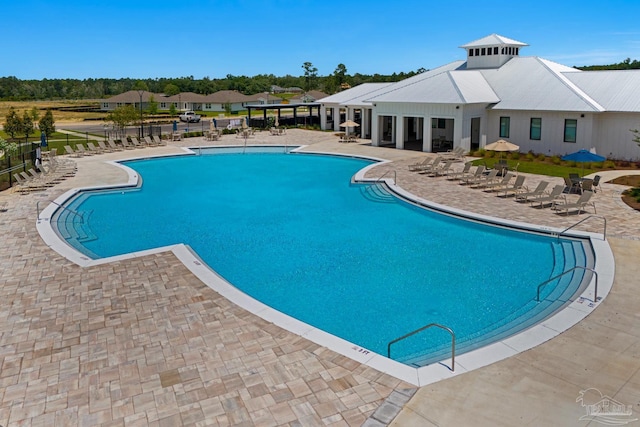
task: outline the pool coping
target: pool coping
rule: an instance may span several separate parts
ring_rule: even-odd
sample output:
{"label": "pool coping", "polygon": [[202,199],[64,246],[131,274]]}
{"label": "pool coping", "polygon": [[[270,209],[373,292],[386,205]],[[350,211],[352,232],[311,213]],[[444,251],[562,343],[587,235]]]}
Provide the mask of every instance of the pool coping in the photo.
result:
{"label": "pool coping", "polygon": [[[187,244],[178,244],[94,260],[75,250],[60,238],[54,230],[49,221],[60,205],[82,192],[101,190],[113,190],[139,187],[142,178],[132,169],[120,162],[196,154],[193,150],[182,148],[183,153],[134,157],[119,161],[106,162],[122,169],[127,173],[127,182],[121,184],[80,187],[72,189],[61,195],[40,212],[36,222],[36,228],[46,245],[70,261],[82,267],[88,267],[165,252],[172,252],[195,276],[212,289],[235,304],[269,322],[356,361],[418,387],[456,376],[499,361],[539,345],[558,335],[581,321],[598,307],[611,290],[615,269],[613,254],[609,244],[598,234],[571,230],[566,236],[589,239],[594,252],[598,286],[598,302],[593,302],[595,280],[594,276],[581,295],[561,310],[541,322],[507,338],[455,357],[455,370],[451,371],[447,360],[419,368],[411,367],[361,347],[302,322],[268,306],[242,292],[226,281],[202,261]],[[391,161],[370,156],[312,151],[305,151],[300,154],[313,154],[366,159],[376,162],[359,170],[352,178],[353,183],[382,182],[393,192],[418,205],[445,213],[495,225],[548,234],[559,233],[563,230],[476,214],[423,199],[397,186],[390,177],[366,178],[366,174],[370,169]],[[306,145],[299,145],[292,153],[302,150]]]}

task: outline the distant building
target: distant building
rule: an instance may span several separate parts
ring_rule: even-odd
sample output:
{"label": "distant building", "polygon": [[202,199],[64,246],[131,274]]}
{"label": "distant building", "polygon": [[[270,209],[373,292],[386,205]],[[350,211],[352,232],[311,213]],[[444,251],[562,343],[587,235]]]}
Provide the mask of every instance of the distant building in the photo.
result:
{"label": "distant building", "polygon": [[640,148],[634,141],[630,129],[640,129],[640,70],[608,71],[583,71],[537,57],[524,57],[519,54],[528,44],[493,34],[462,46],[467,55],[466,61],[459,60],[394,83],[364,84],[321,99],[321,128],[342,130],[339,125],[346,119],[358,120],[363,137],[370,137],[374,146],[389,145],[401,149],[413,149],[428,152],[444,151],[458,146],[468,150],[478,149],[499,139],[506,139],[520,146],[520,151],[562,155],[582,149],[594,149],[599,154],[612,158],[640,160]]}

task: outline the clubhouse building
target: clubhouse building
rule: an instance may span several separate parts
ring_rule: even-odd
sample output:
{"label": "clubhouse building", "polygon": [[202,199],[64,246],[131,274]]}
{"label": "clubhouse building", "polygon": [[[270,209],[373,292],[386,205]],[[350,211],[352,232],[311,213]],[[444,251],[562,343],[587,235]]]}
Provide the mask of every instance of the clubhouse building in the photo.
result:
{"label": "clubhouse building", "polygon": [[318,100],[321,104],[321,128],[343,131],[339,124],[351,118],[361,125],[355,132],[366,138],[371,138],[373,145],[432,152],[445,151],[459,146],[468,151],[480,148],[499,139],[505,139],[520,146],[520,152],[542,153],[548,155],[562,155],[584,149],[595,150],[598,154],[617,159],[640,160],[640,149],[630,129],[640,129],[640,70],[583,71],[538,57],[521,56],[521,52],[528,44],[493,34],[461,46],[466,52],[466,61],[459,60],[422,73],[396,83],[372,83],[364,84]]}

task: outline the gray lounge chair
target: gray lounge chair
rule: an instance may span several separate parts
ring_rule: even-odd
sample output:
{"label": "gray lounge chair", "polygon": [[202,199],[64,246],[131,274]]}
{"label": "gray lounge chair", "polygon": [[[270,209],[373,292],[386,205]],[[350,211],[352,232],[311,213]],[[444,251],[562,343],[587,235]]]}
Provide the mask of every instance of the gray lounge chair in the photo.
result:
{"label": "gray lounge chair", "polygon": [[526,177],[523,175],[518,175],[515,180],[513,184],[504,187],[499,190],[503,193],[503,197],[507,197],[511,194],[516,194],[522,191],[524,187],[524,182]]}
{"label": "gray lounge chair", "polygon": [[430,167],[431,164],[435,158],[428,157],[423,160],[423,161],[412,164],[411,163],[408,167],[409,171],[417,171],[421,170],[426,167]]}
{"label": "gray lounge chair", "polygon": [[584,191],[576,202],[568,202],[565,195],[564,203],[558,203],[557,200],[553,202],[552,209],[558,211],[565,211],[565,214],[568,215],[570,210],[577,210],[578,215],[583,212],[586,205],[591,204],[594,209],[594,213],[596,213],[595,203],[589,201],[594,193],[591,191]]}
{"label": "gray lounge chair", "polygon": [[470,175],[464,177],[460,179],[460,184],[464,185],[468,184],[473,180],[480,177],[484,173],[485,167],[484,165],[478,165],[474,173]]}
{"label": "gray lounge chair", "polygon": [[537,204],[541,209],[546,205],[552,205],[554,201],[563,196],[562,195],[565,187],[562,185],[556,185],[549,194],[548,196],[539,197],[531,201],[532,205]]}
{"label": "gray lounge chair", "polygon": [[447,174],[447,180],[453,180],[460,179],[468,175],[470,172],[472,166],[472,162],[466,162],[462,170],[453,172]]}
{"label": "gray lounge chair", "polygon": [[515,194],[515,201],[528,202],[538,197],[542,197],[546,189],[550,182],[544,181],[540,181],[537,186],[533,191],[521,192]]}
{"label": "gray lounge chair", "polygon": [[481,175],[472,179],[469,183],[470,186],[476,188],[481,188],[484,186],[497,180],[497,175],[498,177],[499,170],[495,169],[491,169],[487,175]]}

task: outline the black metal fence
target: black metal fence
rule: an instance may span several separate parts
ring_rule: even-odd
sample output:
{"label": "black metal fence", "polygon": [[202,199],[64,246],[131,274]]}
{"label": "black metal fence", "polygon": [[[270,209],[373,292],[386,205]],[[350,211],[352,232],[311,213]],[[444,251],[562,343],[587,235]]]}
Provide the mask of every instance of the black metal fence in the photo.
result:
{"label": "black metal fence", "polygon": [[25,172],[30,168],[35,168],[36,160],[38,153],[39,143],[23,143],[19,145],[17,152],[10,155],[4,155],[0,160],[0,190],[4,190],[16,184],[13,174],[18,174],[23,171]]}

